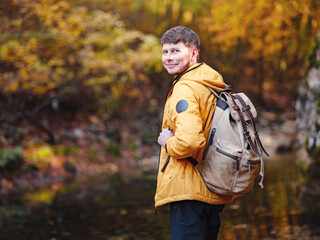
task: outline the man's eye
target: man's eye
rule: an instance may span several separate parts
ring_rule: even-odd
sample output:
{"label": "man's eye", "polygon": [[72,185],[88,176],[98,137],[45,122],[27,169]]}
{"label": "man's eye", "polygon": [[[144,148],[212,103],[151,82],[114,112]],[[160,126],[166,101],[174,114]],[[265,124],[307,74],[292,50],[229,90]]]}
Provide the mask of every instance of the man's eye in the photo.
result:
{"label": "man's eye", "polygon": [[178,52],[180,51],[176,49],[175,51],[174,49],[174,52]]}

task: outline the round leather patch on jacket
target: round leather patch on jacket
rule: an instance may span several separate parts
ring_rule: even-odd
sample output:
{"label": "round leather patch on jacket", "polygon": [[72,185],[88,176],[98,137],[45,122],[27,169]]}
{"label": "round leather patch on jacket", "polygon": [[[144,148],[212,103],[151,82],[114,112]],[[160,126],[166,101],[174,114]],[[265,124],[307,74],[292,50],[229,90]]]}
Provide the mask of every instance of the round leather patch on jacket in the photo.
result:
{"label": "round leather patch on jacket", "polygon": [[181,100],[177,103],[176,108],[176,112],[179,113],[186,111],[188,107],[188,102],[185,100]]}

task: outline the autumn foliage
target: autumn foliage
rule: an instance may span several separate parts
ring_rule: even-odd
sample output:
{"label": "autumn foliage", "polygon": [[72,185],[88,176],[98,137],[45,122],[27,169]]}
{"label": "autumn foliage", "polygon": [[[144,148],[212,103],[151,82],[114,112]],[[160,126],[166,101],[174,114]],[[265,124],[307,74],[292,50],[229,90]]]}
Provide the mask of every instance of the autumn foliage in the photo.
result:
{"label": "autumn foliage", "polygon": [[272,1],[262,0],[216,0],[212,1],[204,0],[173,0],[161,1],[121,0],[117,1],[101,0],[87,1],[41,0],[35,1],[1,0],[0,5],[0,106],[3,111],[9,111],[28,121],[43,131],[54,141],[54,137],[50,127],[50,122],[43,121],[44,110],[54,111],[64,117],[66,111],[77,112],[82,111],[108,121],[117,117],[122,117],[125,112],[142,120],[141,116],[146,116],[145,121],[150,121],[146,111],[161,112],[161,104],[170,82],[161,65],[161,48],[159,40],[164,31],[173,26],[184,25],[193,29],[199,34],[201,41],[201,59],[222,73],[227,83],[232,84],[235,89],[245,91],[266,109],[280,111],[293,109],[298,86],[303,78],[308,54],[315,36],[320,30],[319,0],[276,0]]}
{"label": "autumn foliage", "polygon": [[[128,30],[120,19],[112,13],[98,10],[89,10],[86,6],[75,5],[68,1],[45,0],[39,1],[18,1],[6,0],[1,2],[1,15],[0,22],[1,28],[0,47],[1,75],[0,89],[2,97],[8,103],[10,98],[16,97],[14,105],[25,105],[29,102],[37,105],[50,104],[57,109],[59,103],[77,98],[82,103],[94,103],[99,110],[105,109],[104,113],[112,111],[116,102],[135,81],[148,81],[144,70],[153,67],[159,58],[159,51],[158,41],[154,36],[145,34],[136,30]],[[49,99],[46,103],[42,102]]]}

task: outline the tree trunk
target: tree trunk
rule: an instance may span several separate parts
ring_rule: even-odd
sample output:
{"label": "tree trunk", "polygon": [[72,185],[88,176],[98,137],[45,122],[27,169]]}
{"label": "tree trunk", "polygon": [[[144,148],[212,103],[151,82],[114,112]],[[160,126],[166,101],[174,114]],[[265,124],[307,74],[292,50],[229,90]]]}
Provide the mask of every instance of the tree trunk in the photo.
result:
{"label": "tree trunk", "polygon": [[48,138],[48,143],[53,144],[55,144],[56,143],[54,135],[42,122],[39,118],[37,118],[36,114],[35,114],[31,111],[26,110],[23,106],[16,101],[13,100],[9,98],[0,90],[0,101],[2,101],[3,102],[5,107],[10,110],[16,112],[21,112],[26,119],[32,124],[34,125],[47,134]]}

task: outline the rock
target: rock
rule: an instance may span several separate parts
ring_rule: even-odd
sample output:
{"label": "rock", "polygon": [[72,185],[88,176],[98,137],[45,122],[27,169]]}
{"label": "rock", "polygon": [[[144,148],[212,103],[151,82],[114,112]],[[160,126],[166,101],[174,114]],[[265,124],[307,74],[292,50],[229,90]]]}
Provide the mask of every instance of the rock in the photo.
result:
{"label": "rock", "polygon": [[138,163],[139,169],[144,170],[142,171],[147,171],[156,170],[158,166],[159,157],[157,156],[154,156],[146,158],[140,160]]}
{"label": "rock", "polygon": [[313,160],[320,160],[320,34],[318,34],[314,51],[310,56],[310,63],[309,61],[310,68],[307,74],[303,84],[299,87],[299,97],[296,104],[296,108],[298,113],[297,124],[299,131],[298,137],[300,142],[305,148]]}
{"label": "rock", "polygon": [[77,138],[82,138],[86,135],[85,134],[82,129],[78,128],[75,128],[73,131],[74,136]]}

